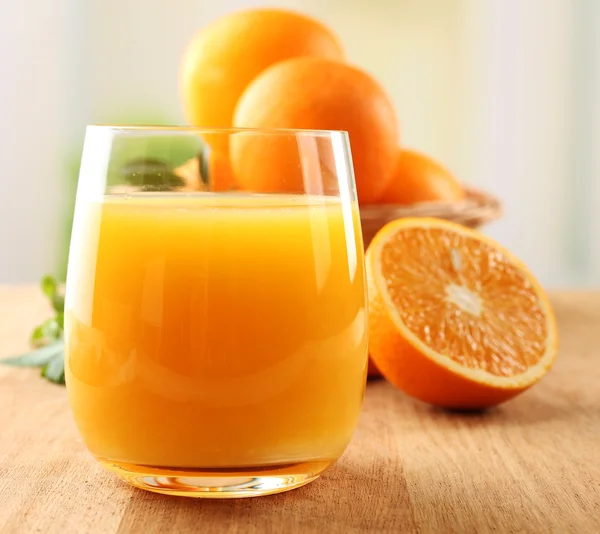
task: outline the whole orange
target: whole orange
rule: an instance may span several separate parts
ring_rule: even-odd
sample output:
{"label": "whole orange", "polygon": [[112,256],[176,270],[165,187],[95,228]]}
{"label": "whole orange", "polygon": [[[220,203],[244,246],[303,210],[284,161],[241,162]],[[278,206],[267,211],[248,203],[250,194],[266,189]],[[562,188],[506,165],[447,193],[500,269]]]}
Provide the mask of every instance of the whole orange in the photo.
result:
{"label": "whole orange", "polygon": [[[235,127],[262,128],[284,128],[316,130],[340,130],[348,132],[359,200],[366,203],[377,200],[391,177],[397,155],[398,125],[393,106],[384,89],[371,75],[356,67],[326,58],[305,57],[286,60],[269,67],[246,88],[236,107],[233,123]],[[297,140],[283,134],[277,139],[241,135],[231,140],[231,161],[238,183],[245,189],[256,191],[302,191],[313,177],[306,175],[305,159],[317,151],[322,169],[335,175],[334,152],[330,139],[326,137],[317,138],[314,143],[301,136]],[[298,146],[307,152],[300,157]]]}
{"label": "whole orange", "polygon": [[378,202],[385,204],[411,204],[430,201],[455,201],[464,198],[464,191],[459,181],[443,166],[425,154],[410,149],[398,149],[397,160],[393,176]]}
{"label": "whole orange", "polygon": [[281,9],[250,9],[227,15],[198,31],[185,50],[180,67],[180,86],[182,105],[188,121],[193,125],[205,127],[230,127],[234,108],[239,97],[245,88],[259,73],[272,64],[291,57],[313,55],[339,59],[344,57],[340,42],[331,30],[318,21],[299,13]]}

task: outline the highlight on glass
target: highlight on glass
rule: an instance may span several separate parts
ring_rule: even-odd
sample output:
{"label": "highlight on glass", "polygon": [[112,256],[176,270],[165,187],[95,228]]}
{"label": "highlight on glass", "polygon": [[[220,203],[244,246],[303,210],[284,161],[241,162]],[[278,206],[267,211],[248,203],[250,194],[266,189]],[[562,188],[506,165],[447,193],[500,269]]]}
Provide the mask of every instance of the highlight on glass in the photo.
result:
{"label": "highlight on glass", "polygon": [[89,451],[103,466],[134,486],[155,492],[202,497],[237,497],[262,495],[297,488],[315,479],[342,455],[356,427],[364,393],[367,364],[367,319],[362,236],[348,140],[345,132],[289,130],[209,130],[170,128],[88,126],[79,180],[68,270],[65,313],[66,381],[73,417]]}

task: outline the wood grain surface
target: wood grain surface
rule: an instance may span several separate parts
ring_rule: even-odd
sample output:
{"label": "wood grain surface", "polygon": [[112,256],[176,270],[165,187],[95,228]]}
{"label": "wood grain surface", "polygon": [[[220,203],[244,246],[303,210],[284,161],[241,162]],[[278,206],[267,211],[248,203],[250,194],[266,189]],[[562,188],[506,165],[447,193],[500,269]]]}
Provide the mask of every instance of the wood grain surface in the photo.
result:
{"label": "wood grain surface", "polygon": [[[44,533],[264,533],[295,532],[487,533],[600,533],[600,294],[553,294],[560,330],[561,349],[554,369],[541,383],[519,397],[488,413],[468,415],[448,413],[411,400],[383,381],[369,382],[360,423],[352,442],[342,459],[316,482],[291,492],[274,496],[228,501],[206,501],[158,495],[131,488],[100,468],[85,450],[71,419],[65,389],[40,379],[36,370],[0,367],[0,534],[39,532]],[[0,358],[25,350],[30,328],[49,313],[36,288],[0,287]]]}

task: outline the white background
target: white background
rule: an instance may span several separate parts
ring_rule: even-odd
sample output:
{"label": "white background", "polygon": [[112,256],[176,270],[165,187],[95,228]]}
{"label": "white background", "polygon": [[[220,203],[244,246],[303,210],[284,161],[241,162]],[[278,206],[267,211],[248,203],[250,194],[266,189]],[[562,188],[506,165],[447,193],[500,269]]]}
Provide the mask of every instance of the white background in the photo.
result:
{"label": "white background", "polygon": [[[300,9],[325,21],[343,38],[350,60],[371,72],[382,81],[394,100],[401,122],[403,144],[425,150],[449,166],[461,180],[497,193],[506,204],[505,217],[485,230],[524,259],[547,287],[600,287],[600,99],[600,1],[594,0],[299,0],[268,3]],[[178,101],[177,72],[182,50],[195,31],[216,17],[233,10],[265,3],[239,0],[204,2],[196,0],[1,0],[0,15],[0,283],[30,282],[58,268],[68,217],[68,168],[79,156],[86,123],[149,120],[175,124],[183,123]]]}

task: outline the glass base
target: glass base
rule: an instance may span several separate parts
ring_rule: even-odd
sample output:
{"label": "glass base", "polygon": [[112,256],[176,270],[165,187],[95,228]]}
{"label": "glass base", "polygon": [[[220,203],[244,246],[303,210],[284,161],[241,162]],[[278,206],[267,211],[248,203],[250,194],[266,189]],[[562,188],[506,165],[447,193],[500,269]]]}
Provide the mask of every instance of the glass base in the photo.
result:
{"label": "glass base", "polygon": [[267,466],[235,468],[174,468],[139,465],[114,461],[98,458],[99,462],[107,469],[114,473],[127,483],[135,487],[156,493],[199,498],[232,498],[253,497],[284,492],[303,486],[318,478],[321,473],[331,465],[334,461],[313,461]]}

